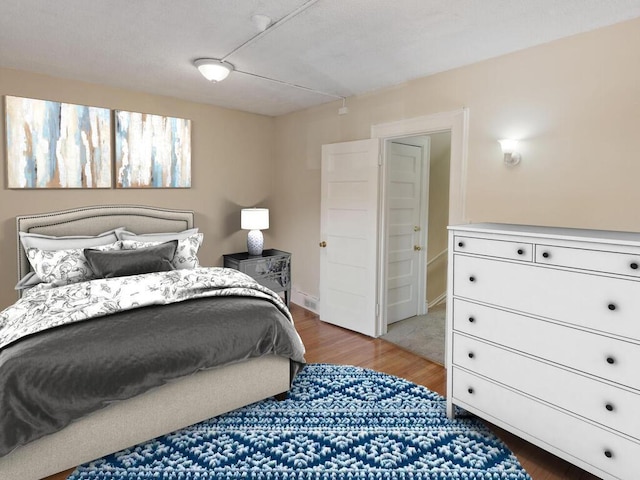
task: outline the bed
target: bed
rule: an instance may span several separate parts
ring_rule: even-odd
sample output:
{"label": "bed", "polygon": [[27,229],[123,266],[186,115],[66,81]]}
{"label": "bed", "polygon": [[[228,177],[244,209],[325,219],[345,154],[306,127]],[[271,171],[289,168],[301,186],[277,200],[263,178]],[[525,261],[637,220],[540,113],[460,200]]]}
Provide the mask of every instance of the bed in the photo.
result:
{"label": "bed", "polygon": [[[106,399],[98,409],[72,420],[65,426],[11,450],[0,457],[0,478],[39,479],[183,427],[260,400],[286,392],[296,371],[303,363],[304,348],[296,333],[291,346],[282,349],[256,347],[239,359],[228,359],[223,366],[202,368],[174,378],[158,380],[129,398]],[[194,212],[133,205],[109,205],[87,207],[55,212],[17,217],[17,231],[53,236],[92,235],[121,227],[137,234],[184,231],[194,227]],[[75,333],[80,325],[85,329],[115,328],[119,325],[154,333],[145,323],[157,317],[182,318],[176,303],[164,306],[148,306],[109,315],[109,322],[90,319],[56,327],[29,335],[0,351],[0,356],[16,346],[36,344],[56,335],[68,342],[85,334]],[[245,318],[272,316],[271,310],[281,307],[263,299],[236,297],[230,289],[230,296],[206,298],[201,297],[177,303],[193,307],[202,303],[202,307],[227,315],[227,322],[233,323],[235,312],[245,308],[254,309],[237,317],[245,322]],[[22,279],[32,270],[27,253],[18,239],[18,278]],[[204,275],[203,270],[226,270],[222,269],[196,269],[192,271],[177,271],[187,279],[191,279],[190,275]],[[180,336],[180,332],[191,331],[191,327],[177,330],[174,321],[170,335]],[[67,358],[86,348],[69,348],[62,357]],[[81,284],[100,284],[102,288],[114,279],[102,279]],[[28,293],[19,303],[36,296]],[[129,283],[141,283],[135,275]],[[179,342],[170,336],[173,344]],[[282,357],[281,351],[290,352]]]}

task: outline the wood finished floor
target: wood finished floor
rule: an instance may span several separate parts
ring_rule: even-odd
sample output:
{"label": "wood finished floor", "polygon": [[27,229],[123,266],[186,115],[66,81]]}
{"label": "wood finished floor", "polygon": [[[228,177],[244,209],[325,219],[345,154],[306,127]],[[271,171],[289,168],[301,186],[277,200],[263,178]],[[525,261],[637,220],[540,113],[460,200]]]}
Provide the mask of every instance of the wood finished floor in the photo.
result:
{"label": "wood finished floor", "polygon": [[[444,395],[446,384],[446,373],[443,367],[427,360],[381,339],[375,339],[321,322],[315,314],[293,304],[291,310],[295,320],[296,327],[307,349],[306,360],[310,363],[329,363],[354,365],[372,369],[404,378]],[[516,455],[533,480],[597,480],[598,478],[511,434],[492,425],[494,430]],[[74,469],[48,477],[46,480],[66,480]]]}

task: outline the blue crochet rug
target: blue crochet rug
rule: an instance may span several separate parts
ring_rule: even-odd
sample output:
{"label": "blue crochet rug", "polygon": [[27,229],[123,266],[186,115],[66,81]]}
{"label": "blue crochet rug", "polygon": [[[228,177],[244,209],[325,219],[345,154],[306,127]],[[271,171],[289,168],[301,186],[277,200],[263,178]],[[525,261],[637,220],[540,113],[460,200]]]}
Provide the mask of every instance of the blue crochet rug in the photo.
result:
{"label": "blue crochet rug", "polygon": [[509,450],[484,424],[471,418],[446,419],[444,398],[426,388],[393,376],[357,367],[310,363],[296,378],[288,399],[284,401],[266,400],[229,413],[78,467],[68,479],[172,480],[254,479],[275,480],[381,480],[385,479],[428,480],[532,480]]}

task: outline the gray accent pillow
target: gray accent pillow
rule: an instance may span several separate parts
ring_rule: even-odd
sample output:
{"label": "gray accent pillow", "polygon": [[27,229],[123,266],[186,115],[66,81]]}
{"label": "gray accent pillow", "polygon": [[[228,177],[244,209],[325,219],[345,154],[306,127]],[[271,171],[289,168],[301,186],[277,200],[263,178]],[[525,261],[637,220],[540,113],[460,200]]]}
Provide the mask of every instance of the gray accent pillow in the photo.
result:
{"label": "gray accent pillow", "polygon": [[51,251],[72,249],[89,248],[98,246],[111,244],[119,240],[118,235],[119,231],[124,231],[124,226],[116,229],[107,231],[95,236],[52,236],[40,234],[23,232],[19,232],[20,240],[25,250],[32,248]]}
{"label": "gray accent pillow", "polygon": [[178,240],[174,240],[157,245],[133,250],[102,251],[93,249],[85,249],[84,254],[91,269],[98,278],[109,278],[156,272],[175,270],[172,261],[178,246]]}
{"label": "gray accent pillow", "polygon": [[[183,239],[178,239],[178,246],[174,257],[172,261],[173,266],[177,269],[192,269],[200,266],[197,254],[203,240],[203,233],[197,233]],[[122,250],[137,249],[159,244],[161,242],[128,240],[122,240],[121,243]]]}

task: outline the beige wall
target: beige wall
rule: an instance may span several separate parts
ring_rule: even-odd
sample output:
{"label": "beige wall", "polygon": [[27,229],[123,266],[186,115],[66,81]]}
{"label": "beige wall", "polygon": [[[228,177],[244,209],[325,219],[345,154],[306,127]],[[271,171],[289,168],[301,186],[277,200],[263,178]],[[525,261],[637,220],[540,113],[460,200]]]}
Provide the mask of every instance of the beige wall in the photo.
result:
{"label": "beige wall", "polygon": [[446,291],[447,254],[436,257],[447,248],[448,237],[447,226],[448,222],[449,176],[451,148],[451,135],[449,131],[430,135],[431,143],[431,150],[429,180],[428,230],[427,255],[427,262],[432,262],[427,268],[427,302],[431,303]]}
{"label": "beige wall", "polygon": [[[270,232],[278,246],[293,252],[293,286],[312,295],[318,295],[320,180],[320,148],[322,144],[369,138],[371,125],[469,107],[470,127],[466,207],[468,220],[523,223],[640,231],[640,62],[640,19],[624,23],[418,80],[386,90],[348,99],[349,115],[338,116],[338,102],[276,118],[276,167],[278,171],[272,206],[279,225]],[[497,139],[506,137],[521,138],[522,163],[517,168],[505,168]]]}
{"label": "beige wall", "polygon": [[[0,95],[11,95],[187,118],[192,120],[192,189],[122,190],[6,190],[5,132],[4,113],[0,117],[0,137],[2,144],[0,158],[0,252],[0,309],[5,307],[17,299],[13,290],[16,280],[16,250],[15,215],[25,214],[90,205],[110,203],[127,204],[140,204],[190,209],[196,211],[196,223],[205,234],[205,240],[199,256],[204,265],[221,265],[221,254],[246,250],[246,234],[240,230],[240,208],[248,206],[270,206],[272,189],[274,138],[274,122],[273,118],[135,92],[66,80],[12,70],[0,69]],[[265,231],[265,245],[271,247],[269,231]],[[272,228],[279,229],[278,221],[272,221]]]}

